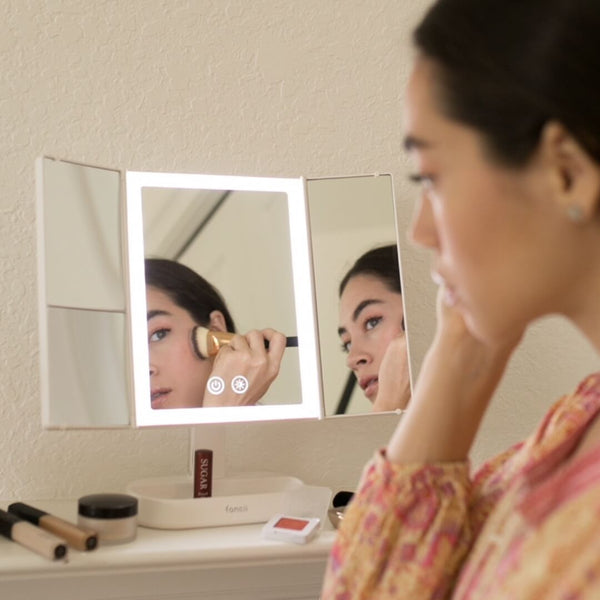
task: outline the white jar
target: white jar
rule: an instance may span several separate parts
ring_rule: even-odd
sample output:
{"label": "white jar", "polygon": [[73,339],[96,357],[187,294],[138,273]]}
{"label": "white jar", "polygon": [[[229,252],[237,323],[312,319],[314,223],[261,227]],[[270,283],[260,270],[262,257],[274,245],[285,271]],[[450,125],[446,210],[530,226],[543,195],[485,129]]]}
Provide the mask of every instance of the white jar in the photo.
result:
{"label": "white jar", "polygon": [[78,524],[83,527],[87,527],[97,531],[100,545],[125,543],[134,540],[137,534],[137,521],[138,503],[137,498],[124,494],[94,494],[79,498],[78,504]]}

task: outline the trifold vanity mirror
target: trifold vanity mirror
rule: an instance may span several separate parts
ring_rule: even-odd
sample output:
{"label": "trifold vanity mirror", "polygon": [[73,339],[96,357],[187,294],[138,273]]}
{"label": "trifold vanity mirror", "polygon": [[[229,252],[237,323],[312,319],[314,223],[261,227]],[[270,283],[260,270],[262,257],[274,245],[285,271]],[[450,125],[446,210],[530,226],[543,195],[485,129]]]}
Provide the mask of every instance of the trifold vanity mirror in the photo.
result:
{"label": "trifold vanity mirror", "polygon": [[[126,171],[124,179],[120,171],[44,157],[37,160],[38,232],[42,408],[44,428],[116,427],[313,418],[343,414],[364,414],[372,409],[359,388],[350,394],[352,380],[338,339],[338,284],[346,271],[364,250],[397,241],[392,180],[388,174],[321,179],[241,177]],[[178,262],[208,280],[225,300],[239,332],[273,327],[295,341],[284,352],[279,374],[259,401],[251,406],[200,406],[196,408],[156,408],[152,404],[150,340],[165,333],[149,329],[145,261],[156,258]]]}

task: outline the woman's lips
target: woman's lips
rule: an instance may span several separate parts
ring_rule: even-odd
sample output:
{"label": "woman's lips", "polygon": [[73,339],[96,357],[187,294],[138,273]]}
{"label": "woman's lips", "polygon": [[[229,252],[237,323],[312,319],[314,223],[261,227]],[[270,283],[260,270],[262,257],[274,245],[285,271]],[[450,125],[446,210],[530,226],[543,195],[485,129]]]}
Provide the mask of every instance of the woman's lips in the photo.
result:
{"label": "woman's lips", "polygon": [[163,408],[167,400],[168,396],[172,390],[168,388],[160,388],[151,391],[151,405],[152,409]]}
{"label": "woman's lips", "polygon": [[359,380],[359,385],[363,390],[367,398],[371,399],[375,397],[377,393],[378,389],[378,376],[367,376],[369,377],[364,377]]}
{"label": "woman's lips", "polygon": [[442,299],[445,305],[449,307],[452,307],[456,305],[458,301],[458,296],[455,288],[447,282],[445,278],[438,271],[434,271],[431,276],[435,284],[443,288],[443,295]]}

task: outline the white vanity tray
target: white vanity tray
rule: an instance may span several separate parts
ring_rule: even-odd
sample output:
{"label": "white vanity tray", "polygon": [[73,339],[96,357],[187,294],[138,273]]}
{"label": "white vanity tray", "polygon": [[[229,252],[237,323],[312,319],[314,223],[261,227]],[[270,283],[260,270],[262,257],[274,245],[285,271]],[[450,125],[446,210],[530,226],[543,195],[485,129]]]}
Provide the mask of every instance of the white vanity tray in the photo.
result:
{"label": "white vanity tray", "polygon": [[242,476],[214,478],[212,488],[212,496],[207,498],[193,498],[193,479],[188,476],[180,476],[152,478],[135,481],[127,487],[127,492],[138,498],[138,523],[146,527],[162,529],[183,529],[266,522],[276,513],[308,517],[317,516],[324,522],[331,497],[331,490],[325,487],[307,486],[299,479],[294,477],[275,475]]}

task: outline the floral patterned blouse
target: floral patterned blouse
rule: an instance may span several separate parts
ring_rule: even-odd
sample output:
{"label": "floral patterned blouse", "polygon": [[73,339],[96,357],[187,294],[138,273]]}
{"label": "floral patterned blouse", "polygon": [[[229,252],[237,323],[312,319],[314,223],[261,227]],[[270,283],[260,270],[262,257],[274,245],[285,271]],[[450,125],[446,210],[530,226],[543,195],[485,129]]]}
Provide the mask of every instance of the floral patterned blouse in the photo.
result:
{"label": "floral patterned blouse", "polygon": [[561,399],[554,405],[531,437],[488,462],[470,479],[468,462],[392,465],[380,451],[365,470],[359,489],[346,513],[330,555],[321,600],[398,599],[420,600],[465,599],[591,600],[600,598],[600,445],[570,462],[564,462],[584,434],[587,426],[600,411],[600,377],[599,373],[586,378],[574,393]]}

